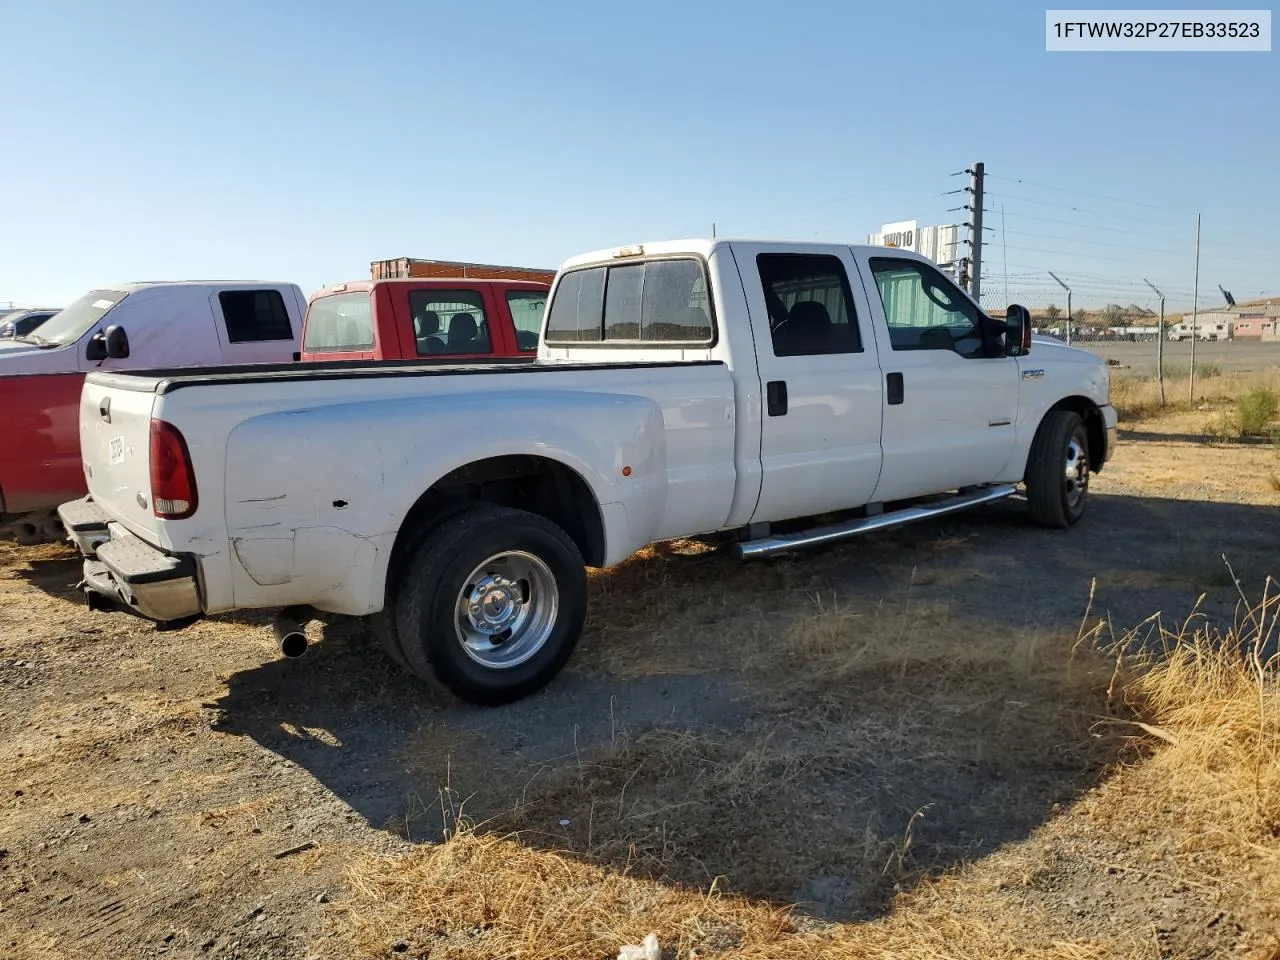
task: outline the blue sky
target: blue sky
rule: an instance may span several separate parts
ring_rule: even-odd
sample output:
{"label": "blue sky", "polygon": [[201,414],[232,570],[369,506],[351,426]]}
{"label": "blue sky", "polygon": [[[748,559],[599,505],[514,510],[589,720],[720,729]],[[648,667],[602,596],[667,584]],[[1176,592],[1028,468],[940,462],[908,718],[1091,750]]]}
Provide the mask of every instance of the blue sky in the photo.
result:
{"label": "blue sky", "polygon": [[367,276],[370,259],[411,256],[553,267],[576,252],[630,241],[719,234],[857,242],[886,221],[955,222],[957,171],[980,159],[991,173],[988,224],[1010,232],[988,234],[986,286],[1032,303],[1050,296],[1047,269],[1076,284],[1077,301],[1153,301],[1141,278],[1168,286],[1172,307],[1192,289],[1195,211],[1204,213],[1201,301],[1219,302],[1218,282],[1242,299],[1280,290],[1280,54],[1046,54],[1043,5],[648,2],[644,3],[258,2],[0,0],[4,49],[0,108],[0,301],[65,303],[91,287],[129,280],[216,277],[294,279],[310,294],[318,285]]}

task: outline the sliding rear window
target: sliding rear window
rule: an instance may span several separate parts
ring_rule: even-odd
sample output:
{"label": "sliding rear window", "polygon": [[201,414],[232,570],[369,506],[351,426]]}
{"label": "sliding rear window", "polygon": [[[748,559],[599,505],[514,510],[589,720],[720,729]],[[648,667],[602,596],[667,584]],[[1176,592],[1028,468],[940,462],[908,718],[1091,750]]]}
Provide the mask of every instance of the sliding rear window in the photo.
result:
{"label": "sliding rear window", "polygon": [[674,258],[587,268],[566,273],[559,282],[549,310],[546,333],[547,344],[578,344],[587,343],[668,346],[704,345],[713,342],[714,334],[706,273],[702,261],[692,258]]}

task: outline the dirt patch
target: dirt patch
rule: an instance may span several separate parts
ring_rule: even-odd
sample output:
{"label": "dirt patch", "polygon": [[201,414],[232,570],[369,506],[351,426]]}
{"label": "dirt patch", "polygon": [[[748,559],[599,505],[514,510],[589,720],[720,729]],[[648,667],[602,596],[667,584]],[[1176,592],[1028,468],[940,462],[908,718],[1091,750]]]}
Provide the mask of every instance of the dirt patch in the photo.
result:
{"label": "dirt patch", "polygon": [[[1274,572],[1280,520],[1265,482],[1271,450],[1204,446],[1179,419],[1142,424],[1099,478],[1086,522],[1064,535],[1032,528],[1017,501],[790,559],[741,564],[698,543],[668,545],[591,579],[595,602],[587,635],[571,668],[543,694],[495,711],[439,699],[383,660],[358,621],[313,626],[315,646],[302,661],[279,661],[263,615],[211,621],[179,633],[158,633],[139,620],[87,611],[73,595],[79,566],[63,548],[0,548],[0,953],[16,957],[349,957],[354,930],[364,949],[436,956],[493,956],[482,900],[466,928],[442,886],[435,913],[369,915],[370,902],[393,902],[386,873],[354,865],[447,853],[452,860],[395,861],[404,884],[529,868],[529,916],[551,925],[559,914],[532,879],[558,873],[558,898],[596,917],[564,891],[625,890],[626,915],[598,914],[600,955],[656,927],[707,954],[768,935],[816,955],[871,929],[882,953],[910,940],[938,944],[937,955],[1014,956],[1028,944],[1105,942],[1112,955],[1210,955],[1242,946],[1259,950],[1274,921],[1225,882],[1198,880],[1180,856],[1228,857],[1176,832],[1169,811],[1152,813],[1148,833],[1112,816],[1135,781],[1112,776],[1133,732],[1095,723],[1120,711],[1111,667],[1072,648],[1089,600],[1123,632],[1158,610],[1220,627],[1235,619],[1240,595],[1222,556],[1247,586]],[[689,912],[688,890],[703,890],[704,912]]]}

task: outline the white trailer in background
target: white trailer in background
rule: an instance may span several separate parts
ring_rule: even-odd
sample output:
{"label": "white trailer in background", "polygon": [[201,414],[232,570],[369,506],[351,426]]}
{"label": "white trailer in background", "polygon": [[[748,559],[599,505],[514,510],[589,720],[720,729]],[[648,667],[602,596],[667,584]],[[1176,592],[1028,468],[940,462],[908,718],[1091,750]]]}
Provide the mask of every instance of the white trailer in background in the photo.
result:
{"label": "white trailer in background", "polygon": [[1206,320],[1202,318],[1197,320],[1194,325],[1189,321],[1180,322],[1172,327],[1169,333],[1169,339],[1174,342],[1193,338],[1202,341],[1223,341],[1233,339],[1233,325],[1232,321],[1216,320]]}

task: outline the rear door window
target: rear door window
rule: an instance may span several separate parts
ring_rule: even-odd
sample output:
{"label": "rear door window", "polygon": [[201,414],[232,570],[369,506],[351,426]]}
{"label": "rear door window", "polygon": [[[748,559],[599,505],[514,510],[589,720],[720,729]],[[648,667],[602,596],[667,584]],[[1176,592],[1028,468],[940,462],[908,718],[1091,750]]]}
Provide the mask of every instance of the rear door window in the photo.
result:
{"label": "rear door window", "polygon": [[223,291],[219,293],[218,298],[228,337],[229,343],[241,343],[292,340],[293,334],[290,321],[283,297],[280,291],[273,289]]}
{"label": "rear door window", "polygon": [[368,351],[374,347],[373,315],[370,292],[359,291],[321,297],[313,300],[309,308],[305,325],[303,351],[308,353]]}
{"label": "rear door window", "polygon": [[829,255],[801,254],[761,254],[756,259],[768,310],[774,355],[778,357],[835,354],[861,352],[862,346],[846,273],[839,258]]}
{"label": "rear door window", "polygon": [[506,298],[516,332],[517,345],[520,350],[536,350],[546,310],[547,292],[524,290],[522,291],[507,291]]}
{"label": "rear door window", "polygon": [[432,289],[411,291],[409,297],[417,354],[423,356],[458,354],[482,354],[492,352],[492,339],[481,293],[473,290],[456,290]]}

